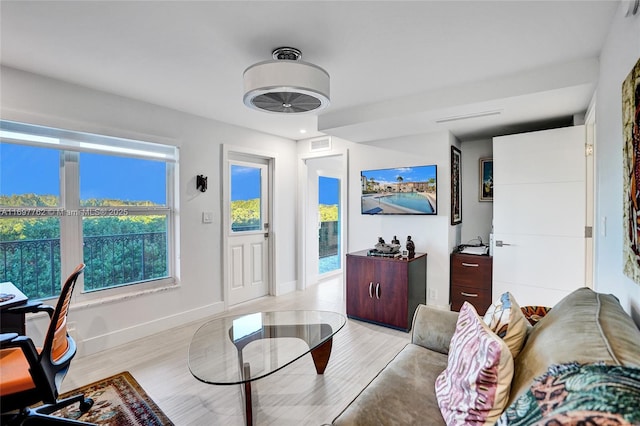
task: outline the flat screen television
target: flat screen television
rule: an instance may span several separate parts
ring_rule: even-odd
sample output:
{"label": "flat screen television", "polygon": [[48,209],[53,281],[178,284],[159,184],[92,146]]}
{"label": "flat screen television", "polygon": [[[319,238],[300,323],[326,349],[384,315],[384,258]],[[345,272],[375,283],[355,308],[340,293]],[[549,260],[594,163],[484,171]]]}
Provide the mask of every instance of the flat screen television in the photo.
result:
{"label": "flat screen television", "polygon": [[437,165],[425,165],[420,166],[365,170],[361,171],[361,213],[369,215],[437,215]]}

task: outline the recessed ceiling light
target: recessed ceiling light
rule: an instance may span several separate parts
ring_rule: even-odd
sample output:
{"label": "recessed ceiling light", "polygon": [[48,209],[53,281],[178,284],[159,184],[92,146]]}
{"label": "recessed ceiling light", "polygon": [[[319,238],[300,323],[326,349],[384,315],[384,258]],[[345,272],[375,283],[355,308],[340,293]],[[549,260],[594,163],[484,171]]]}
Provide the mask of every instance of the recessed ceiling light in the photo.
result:
{"label": "recessed ceiling light", "polygon": [[308,131],[305,129],[301,129],[299,130],[301,134],[304,134]]}

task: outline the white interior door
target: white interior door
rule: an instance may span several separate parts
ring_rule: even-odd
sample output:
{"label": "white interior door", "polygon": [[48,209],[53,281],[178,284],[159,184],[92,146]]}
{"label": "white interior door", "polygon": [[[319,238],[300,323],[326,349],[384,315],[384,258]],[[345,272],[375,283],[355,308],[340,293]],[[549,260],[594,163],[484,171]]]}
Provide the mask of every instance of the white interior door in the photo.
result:
{"label": "white interior door", "polygon": [[231,156],[227,162],[227,171],[229,188],[227,192],[226,209],[227,238],[226,247],[227,293],[229,306],[267,295],[269,288],[269,261],[270,257],[269,232],[269,171],[268,160],[242,156],[238,159]]}
{"label": "white interior door", "polygon": [[574,289],[585,286],[585,219],[586,215],[585,148],[585,126],[571,127],[493,138],[494,179],[494,199],[493,300],[505,291],[511,292],[520,305],[535,305],[552,306]]}

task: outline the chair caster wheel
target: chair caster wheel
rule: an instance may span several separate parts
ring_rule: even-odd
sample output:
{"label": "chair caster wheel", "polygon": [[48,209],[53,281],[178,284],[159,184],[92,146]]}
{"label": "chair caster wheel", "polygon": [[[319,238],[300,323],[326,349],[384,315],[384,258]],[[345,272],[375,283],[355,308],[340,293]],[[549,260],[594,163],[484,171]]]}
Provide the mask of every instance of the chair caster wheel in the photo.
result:
{"label": "chair caster wheel", "polygon": [[79,406],[80,412],[84,414],[85,413],[89,411],[92,407],[94,403],[94,401],[90,398],[86,398],[82,401],[81,401]]}

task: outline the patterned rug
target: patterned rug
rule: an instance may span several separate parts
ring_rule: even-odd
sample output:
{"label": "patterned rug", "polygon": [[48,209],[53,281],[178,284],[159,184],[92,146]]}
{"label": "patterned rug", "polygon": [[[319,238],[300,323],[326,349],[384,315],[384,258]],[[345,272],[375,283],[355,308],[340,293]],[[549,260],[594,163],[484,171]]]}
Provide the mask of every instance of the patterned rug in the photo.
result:
{"label": "patterned rug", "polygon": [[63,417],[101,425],[118,426],[173,426],[173,424],[136,381],[129,372],[123,372],[66,393],[60,396],[63,398],[83,392],[85,396],[94,400],[94,405],[90,411],[81,415],[77,403],[68,407],[60,410],[53,414]]}

